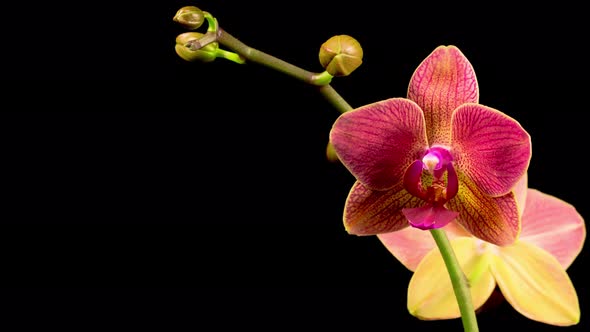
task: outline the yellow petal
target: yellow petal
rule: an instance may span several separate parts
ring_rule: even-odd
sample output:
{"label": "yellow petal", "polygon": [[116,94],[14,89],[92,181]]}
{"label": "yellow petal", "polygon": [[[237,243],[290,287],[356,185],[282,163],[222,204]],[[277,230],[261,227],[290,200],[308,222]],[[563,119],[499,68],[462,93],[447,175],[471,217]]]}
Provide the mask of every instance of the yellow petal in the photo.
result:
{"label": "yellow petal", "polygon": [[[447,269],[437,248],[429,252],[418,266],[410,281],[407,305],[409,312],[413,315],[424,320],[460,318],[460,312]],[[473,238],[460,237],[451,241],[451,245],[464,272],[469,281],[474,309],[481,307],[490,296],[495,286],[495,282],[489,268],[489,254],[479,247],[481,242]]]}
{"label": "yellow petal", "polygon": [[530,319],[553,325],[566,326],[577,324],[580,318],[580,310],[576,291],[568,275],[556,258],[544,250],[526,242],[517,241],[514,245],[499,247],[495,255],[492,254],[490,268],[504,296],[511,305],[519,312]]}

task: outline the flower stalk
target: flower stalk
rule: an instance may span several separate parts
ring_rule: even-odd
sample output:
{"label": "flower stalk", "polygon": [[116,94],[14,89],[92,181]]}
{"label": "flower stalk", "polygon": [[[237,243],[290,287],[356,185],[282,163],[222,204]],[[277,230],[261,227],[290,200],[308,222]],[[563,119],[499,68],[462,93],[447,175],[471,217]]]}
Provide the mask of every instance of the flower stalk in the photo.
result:
{"label": "flower stalk", "polygon": [[450,277],[461,315],[461,317],[465,332],[475,332],[479,331],[475,311],[473,305],[470,291],[468,281],[462,270],[445,232],[441,228],[437,229],[431,229],[430,231],[438,247]]}
{"label": "flower stalk", "polygon": [[302,81],[310,85],[319,86],[329,84],[331,80],[327,80],[325,74],[308,71],[254,48],[248,46],[221,28],[217,32],[217,42],[223,45],[229,49],[243,56],[246,60],[272,69]]}
{"label": "flower stalk", "polygon": [[[319,73],[308,71],[271,55],[251,47],[245,44],[224,30],[220,28],[216,32],[217,38],[217,42],[238,54],[247,61],[268,67],[282,73],[311,85],[317,86],[320,93],[335,109],[342,113],[352,110],[353,108],[330,84],[333,76],[326,71]],[[332,161],[338,160],[334,153],[328,153],[328,158]],[[332,143],[328,143],[327,151],[333,150],[331,144]]]}

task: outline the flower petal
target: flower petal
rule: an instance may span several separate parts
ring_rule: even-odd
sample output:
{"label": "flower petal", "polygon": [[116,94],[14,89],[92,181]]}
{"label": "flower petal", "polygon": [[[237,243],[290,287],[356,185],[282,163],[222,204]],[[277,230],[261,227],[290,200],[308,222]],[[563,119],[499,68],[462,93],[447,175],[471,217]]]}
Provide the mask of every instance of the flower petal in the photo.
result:
{"label": "flower petal", "polygon": [[569,277],[557,259],[542,249],[519,240],[514,245],[498,248],[497,255],[492,256],[491,270],[506,300],[519,312],[530,319],[553,325],[564,326],[578,324],[580,317],[580,310],[576,291]]}
{"label": "flower petal", "polygon": [[526,172],[525,174],[516,184],[512,190],[515,196],[519,210],[519,215],[521,216],[521,220],[522,220],[522,216],[526,205],[527,194],[528,190],[528,175]]}
{"label": "flower petal", "polygon": [[416,102],[424,112],[428,137],[428,141],[430,145],[438,144],[450,146],[451,116],[453,112],[459,105],[470,102],[478,103],[478,86],[474,69],[467,59],[456,46],[438,46],[418,67],[411,78],[408,90],[408,98]]}
{"label": "flower petal", "polygon": [[498,245],[505,245],[512,244],[518,237],[520,230],[520,220],[517,202],[512,192],[500,197],[491,197],[481,192],[476,185],[472,182],[462,173],[458,173],[460,184],[458,194],[447,203],[447,208],[459,212],[459,217],[455,220],[474,236],[491,243]]}
{"label": "flower petal", "polygon": [[402,213],[406,216],[411,226],[424,230],[440,228],[444,227],[457,217],[458,213],[457,212],[448,210],[441,206],[435,206],[428,204],[427,205],[415,208],[406,208],[402,209]]}
{"label": "flower petal", "polygon": [[387,190],[401,182],[408,166],[417,159],[421,158],[427,147],[423,114],[418,105],[410,100],[402,98],[393,98],[364,106],[343,114],[336,120],[330,133],[330,140],[340,160],[357,179],[372,190]]}
{"label": "flower petal", "polygon": [[[437,246],[430,232],[421,230],[413,227],[407,227],[403,229],[395,232],[376,235],[384,246],[388,249],[391,254],[410,270],[414,271],[419,263],[429,251]],[[450,239],[460,236],[471,236],[464,229],[453,222],[442,228]]]}
{"label": "flower petal", "polygon": [[555,256],[562,266],[568,268],[580,252],[584,243],[586,234],[585,224],[582,217],[573,206],[560,199],[533,189],[529,189],[522,219],[522,229],[520,237],[521,241],[533,244],[545,250]]}
{"label": "flower petal", "polygon": [[[408,289],[408,309],[411,314],[421,319],[428,320],[457,318],[461,316],[449,275],[439,250],[433,249],[424,258],[417,268],[410,281]],[[479,250],[477,242],[472,238],[461,237],[450,242],[461,267],[469,282],[474,309],[481,307],[490,296],[495,287],[495,282],[489,268],[489,255]]]}
{"label": "flower petal", "polygon": [[484,194],[498,196],[508,193],[520,178],[526,173],[531,157],[531,140],[529,135],[518,122],[501,112],[479,104],[464,104],[458,108],[453,115],[452,128],[452,143],[451,150],[457,167],[474,181]]}
{"label": "flower petal", "polygon": [[344,225],[347,232],[351,234],[360,235],[373,235],[392,232],[400,230],[408,226],[408,221],[402,213],[402,208],[418,206],[419,204],[423,204],[423,201],[411,195],[403,189],[403,185],[401,183],[389,190],[385,191],[374,191],[367,188],[357,180],[351,190],[346,201],[344,212]]}

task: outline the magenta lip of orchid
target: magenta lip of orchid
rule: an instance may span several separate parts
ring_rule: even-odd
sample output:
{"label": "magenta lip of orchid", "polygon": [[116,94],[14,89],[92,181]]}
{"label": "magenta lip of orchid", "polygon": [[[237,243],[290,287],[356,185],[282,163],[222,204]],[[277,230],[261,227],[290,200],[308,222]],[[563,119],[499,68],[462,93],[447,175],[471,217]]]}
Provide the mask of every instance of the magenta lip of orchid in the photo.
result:
{"label": "magenta lip of orchid", "polygon": [[[406,216],[411,226],[425,230],[430,229],[443,227],[457,217],[458,212],[448,210],[443,206],[457,194],[459,186],[456,172],[452,164],[452,157],[450,152],[444,147],[435,146],[427,150],[427,151],[422,159],[414,161],[407,170],[404,176],[404,187],[410,194],[423,200],[427,203],[424,206],[415,208],[406,208],[402,209],[402,213]],[[425,189],[422,184],[421,180],[423,171],[427,172],[433,177],[432,184]],[[446,185],[443,177],[447,173],[447,180]]]}

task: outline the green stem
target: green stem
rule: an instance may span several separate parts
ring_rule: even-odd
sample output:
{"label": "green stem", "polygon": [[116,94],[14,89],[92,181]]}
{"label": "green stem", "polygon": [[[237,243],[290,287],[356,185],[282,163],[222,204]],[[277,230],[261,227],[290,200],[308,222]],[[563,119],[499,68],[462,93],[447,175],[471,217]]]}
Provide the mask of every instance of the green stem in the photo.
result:
{"label": "green stem", "polygon": [[268,67],[302,81],[311,85],[317,86],[321,94],[338,110],[343,113],[352,109],[352,108],[330,85],[332,76],[326,72],[319,73],[308,71],[268,54],[248,46],[219,27],[217,34],[217,41],[222,45],[241,56],[248,61],[264,66]]}
{"label": "green stem", "polygon": [[[353,109],[333,88],[333,87],[328,84],[319,87],[319,91],[329,103],[339,111],[339,112],[344,113]],[[328,141],[327,151],[329,159],[334,161],[338,158],[333,149],[332,143]]]}
{"label": "green stem", "polygon": [[222,29],[220,27],[217,32],[217,41],[231,50],[241,55],[248,61],[262,65],[283,73],[310,84],[315,85],[314,79],[320,74],[307,71],[275,57],[246,45]]}
{"label": "green stem", "polygon": [[472,302],[471,293],[469,288],[468,281],[463,272],[445,232],[441,229],[432,229],[430,231],[439,249],[449,274],[461,315],[464,331],[469,332],[475,332],[479,331],[476,316]]}
{"label": "green stem", "polygon": [[312,78],[312,82],[313,81],[315,85],[321,86],[328,85],[331,81],[333,77],[331,74],[326,71],[323,72],[318,74],[317,74]]}
{"label": "green stem", "polygon": [[[219,27],[216,32],[216,41],[220,44],[239,55],[239,60],[246,60],[275,70],[312,85],[317,86],[320,93],[329,103],[341,113],[344,113],[353,109],[336,91],[330,84],[333,77],[327,72],[317,73],[308,71],[268,54],[248,46]],[[332,149],[330,141],[328,142],[328,151]],[[213,22],[209,22],[210,26]],[[334,154],[333,158],[336,158]]]}
{"label": "green stem", "polygon": [[203,11],[204,18],[207,20],[208,24],[207,32],[216,32],[218,29],[218,23],[216,18],[212,16],[209,12]]}
{"label": "green stem", "polygon": [[319,91],[339,112],[344,113],[353,109],[334,89],[333,87],[328,84],[319,87]]}
{"label": "green stem", "polygon": [[238,54],[231,52],[226,51],[221,49],[217,49],[215,55],[216,53],[216,57],[218,57],[226,59],[234,62],[240,64],[244,64],[245,62],[244,58],[242,57]]}

